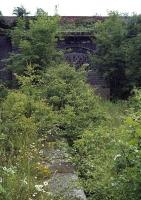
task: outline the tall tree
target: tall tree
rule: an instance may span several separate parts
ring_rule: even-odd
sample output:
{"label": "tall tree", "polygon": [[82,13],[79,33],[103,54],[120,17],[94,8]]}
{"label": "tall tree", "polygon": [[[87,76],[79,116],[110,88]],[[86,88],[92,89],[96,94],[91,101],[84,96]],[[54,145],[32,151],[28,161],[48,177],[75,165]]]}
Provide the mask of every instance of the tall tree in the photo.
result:
{"label": "tall tree", "polygon": [[[94,33],[96,37],[96,42],[97,46],[96,53],[94,56],[94,63],[96,68],[107,80],[110,87],[111,88],[119,88],[123,88],[125,78],[124,69],[125,64],[124,55],[122,49],[123,41],[125,40],[127,33],[126,26],[126,22],[123,17],[118,14],[118,13],[113,12],[111,13],[110,13],[108,18],[101,22],[101,21],[97,22],[95,26],[95,29],[96,33]],[[113,94],[116,95],[120,95],[118,94]]]}
{"label": "tall tree", "polygon": [[114,97],[122,98],[127,96],[134,86],[141,86],[141,80],[140,82],[141,72],[140,68],[141,62],[140,58],[141,54],[141,47],[140,43],[141,35],[141,30],[140,26],[141,20],[141,16],[133,15],[135,16],[122,15],[112,12],[105,20],[96,23],[95,28],[95,32],[97,48],[96,53],[93,58],[95,66],[99,73],[100,73],[106,78],[110,88],[111,88],[111,92]]}
{"label": "tall tree", "polygon": [[35,66],[39,69],[44,68],[50,65],[50,63],[56,62],[54,61],[59,58],[60,52],[58,51],[57,50],[56,46],[58,25],[59,19],[58,17],[49,17],[44,11],[40,10],[38,10],[36,18],[29,21],[29,24],[27,28],[27,22],[23,19],[19,19],[15,28],[12,32],[12,37],[14,45],[18,48],[18,52],[11,54],[11,55],[8,62],[9,62],[10,69],[17,72],[23,72],[27,65],[27,64],[31,64]]}
{"label": "tall tree", "polygon": [[141,15],[135,15],[131,17],[129,17],[127,26],[128,36],[126,42],[124,46],[124,50],[126,65],[126,71],[125,71],[128,82],[128,84],[130,87],[139,86],[140,88],[141,84],[141,68],[140,70],[141,62],[141,43],[140,45],[141,37]]}
{"label": "tall tree", "polygon": [[18,17],[22,17],[26,16],[30,14],[30,12],[27,12],[25,8],[22,6],[14,8],[13,13],[13,15],[16,15]]}

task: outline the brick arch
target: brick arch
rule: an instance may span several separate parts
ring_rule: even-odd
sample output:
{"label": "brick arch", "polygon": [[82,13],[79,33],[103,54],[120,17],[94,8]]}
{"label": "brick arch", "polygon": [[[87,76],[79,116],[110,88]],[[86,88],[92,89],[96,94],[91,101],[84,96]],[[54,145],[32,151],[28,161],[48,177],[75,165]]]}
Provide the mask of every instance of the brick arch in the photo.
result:
{"label": "brick arch", "polygon": [[[88,52],[91,54],[95,53],[94,52],[94,50],[92,49],[90,49],[81,45],[82,46],[78,45],[66,45],[66,48],[64,50],[64,55],[66,60],[71,64],[73,64],[77,68],[84,64],[88,64],[89,63],[89,59]],[[71,51],[68,51],[69,50]]]}
{"label": "brick arch", "polygon": [[84,64],[89,62],[88,59],[88,55],[84,53],[75,52],[71,52],[69,53],[65,53],[65,59],[71,64],[76,65],[74,66],[79,67]]}
{"label": "brick arch", "polygon": [[63,40],[59,40],[58,43],[58,47],[64,51],[64,54],[67,61],[72,64],[76,66],[77,67],[81,65],[89,62],[88,54],[94,54],[96,49],[96,45],[90,36],[74,35],[66,36],[65,36]]}

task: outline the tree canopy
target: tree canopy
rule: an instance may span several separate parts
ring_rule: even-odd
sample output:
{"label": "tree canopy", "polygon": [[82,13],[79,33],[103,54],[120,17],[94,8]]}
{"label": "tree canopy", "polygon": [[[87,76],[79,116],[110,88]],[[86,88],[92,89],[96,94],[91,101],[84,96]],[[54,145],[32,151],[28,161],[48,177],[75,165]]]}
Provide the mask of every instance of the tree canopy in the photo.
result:
{"label": "tree canopy", "polygon": [[36,20],[30,20],[28,26],[26,20],[21,18],[18,20],[16,28],[12,31],[12,37],[14,45],[19,49],[16,53],[12,54],[9,60],[9,65],[12,70],[17,72],[18,73],[23,72],[23,71],[28,64],[36,65],[38,69],[47,67],[50,63],[54,61],[54,59],[57,59],[57,53],[59,58],[59,51],[57,51],[56,46],[56,38],[58,22],[59,22],[58,17],[48,17],[47,13],[41,13],[38,9]]}
{"label": "tree canopy", "polygon": [[18,7],[15,7],[13,11],[13,15],[16,15],[18,17],[24,17],[30,14],[30,12],[27,12],[25,8],[22,6]]}
{"label": "tree canopy", "polygon": [[95,25],[95,32],[94,32],[96,40],[97,47],[96,48],[96,53],[93,58],[94,66],[98,71],[100,73],[107,79],[107,82],[111,89],[111,93],[116,97],[120,98],[127,97],[131,89],[135,86],[140,86],[140,74],[141,76],[140,69],[140,43],[139,43],[141,31],[140,28],[140,22],[141,16],[139,15],[130,16],[126,15],[121,15],[112,11],[106,19],[102,21],[98,21]]}

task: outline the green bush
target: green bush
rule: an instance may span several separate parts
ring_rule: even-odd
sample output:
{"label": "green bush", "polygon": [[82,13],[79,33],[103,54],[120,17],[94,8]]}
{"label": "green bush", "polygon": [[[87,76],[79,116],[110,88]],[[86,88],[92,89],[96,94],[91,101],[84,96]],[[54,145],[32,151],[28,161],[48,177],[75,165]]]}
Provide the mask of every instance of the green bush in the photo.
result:
{"label": "green bush", "polygon": [[95,125],[100,124],[102,120],[105,120],[105,115],[100,103],[101,102],[100,97],[96,96],[94,90],[86,83],[84,71],[77,71],[73,68],[69,66],[64,64],[65,65],[57,65],[59,66],[49,68],[43,75],[42,83],[43,85],[43,98],[47,99],[49,105],[53,107],[54,112],[58,113],[58,125],[60,129],[61,133],[71,139],[76,138],[74,137],[79,137],[85,128],[95,124]]}

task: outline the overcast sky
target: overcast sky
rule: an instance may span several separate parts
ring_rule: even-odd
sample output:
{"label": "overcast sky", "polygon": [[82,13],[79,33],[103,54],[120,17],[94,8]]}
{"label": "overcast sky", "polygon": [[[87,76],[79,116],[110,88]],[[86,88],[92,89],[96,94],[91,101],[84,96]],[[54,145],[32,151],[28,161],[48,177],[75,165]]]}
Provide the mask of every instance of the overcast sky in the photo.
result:
{"label": "overcast sky", "polygon": [[2,11],[3,15],[12,15],[13,8],[22,5],[28,10],[26,11],[30,11],[32,15],[34,15],[37,8],[42,8],[50,14],[48,15],[53,15],[55,12],[55,5],[58,5],[58,13],[59,15],[68,16],[92,16],[97,14],[102,15],[106,15],[107,11],[110,10],[114,11],[116,10],[120,12],[125,12],[130,14],[134,12],[140,14],[141,14],[141,0],[0,0],[0,10]]}

